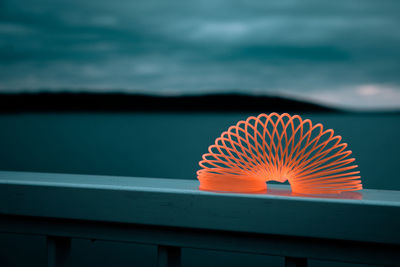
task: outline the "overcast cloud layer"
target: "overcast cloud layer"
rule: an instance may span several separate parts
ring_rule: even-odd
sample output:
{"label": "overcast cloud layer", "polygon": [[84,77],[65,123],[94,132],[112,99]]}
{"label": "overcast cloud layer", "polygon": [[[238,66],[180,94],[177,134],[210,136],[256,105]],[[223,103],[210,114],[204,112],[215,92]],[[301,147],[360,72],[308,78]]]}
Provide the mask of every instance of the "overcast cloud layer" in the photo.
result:
{"label": "overcast cloud layer", "polygon": [[319,1],[218,1],[214,0],[196,1],[184,1],[72,0],[59,1],[1,0],[0,5],[0,92],[36,91],[44,89],[54,91],[78,91],[85,89],[92,91],[121,91],[172,94],[227,91],[294,96],[336,106],[366,109],[385,109],[400,108],[400,1]]}

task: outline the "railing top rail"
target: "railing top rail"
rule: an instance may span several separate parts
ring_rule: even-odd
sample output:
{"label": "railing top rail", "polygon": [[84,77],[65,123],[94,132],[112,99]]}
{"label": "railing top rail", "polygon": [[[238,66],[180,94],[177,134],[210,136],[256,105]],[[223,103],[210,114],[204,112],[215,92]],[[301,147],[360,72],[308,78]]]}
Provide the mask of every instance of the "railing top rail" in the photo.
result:
{"label": "railing top rail", "polygon": [[266,194],[230,194],[199,191],[197,180],[185,180],[84,175],[14,172],[0,172],[0,215],[16,215],[113,222],[180,227],[199,229],[220,230],[266,234],[297,236],[395,244],[400,244],[400,191],[376,190],[363,190],[359,193],[319,197],[292,196],[287,185],[269,185],[270,191]]}
{"label": "railing top rail", "polygon": [[[175,192],[191,194],[208,195],[216,196],[216,193],[198,190],[199,182],[194,179],[189,180],[177,179],[137,177],[114,176],[69,174],[49,173],[24,172],[0,171],[0,185],[8,184],[36,186],[63,187],[121,190],[138,191],[167,192]],[[359,192],[350,193],[341,195],[320,195],[306,196],[284,194],[291,189],[288,185],[272,184],[267,185],[272,191],[265,194],[252,194],[218,193],[219,197],[230,196],[252,198],[288,198],[300,201],[313,201],[319,202],[323,201],[332,202],[348,202],[353,204],[372,205],[379,205],[400,206],[400,191],[392,190],[387,190],[365,189]]]}

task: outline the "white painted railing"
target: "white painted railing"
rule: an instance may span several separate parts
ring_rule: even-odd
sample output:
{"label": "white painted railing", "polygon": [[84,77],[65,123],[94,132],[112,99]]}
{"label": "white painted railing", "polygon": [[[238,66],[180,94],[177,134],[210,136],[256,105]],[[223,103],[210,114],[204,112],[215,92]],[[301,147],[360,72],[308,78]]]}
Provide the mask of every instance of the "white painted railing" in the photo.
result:
{"label": "white painted railing", "polygon": [[314,259],[384,265],[395,265],[400,263],[400,191],[367,190],[341,196],[317,197],[291,196],[288,185],[271,185],[268,194],[230,194],[199,191],[197,180],[181,180],[81,175],[8,172],[0,172],[0,232],[45,235],[48,240],[48,266],[62,266],[67,262],[71,238],[107,240],[158,245],[158,266],[179,266],[181,248],[195,248],[283,256],[287,266],[307,266],[307,259]]}

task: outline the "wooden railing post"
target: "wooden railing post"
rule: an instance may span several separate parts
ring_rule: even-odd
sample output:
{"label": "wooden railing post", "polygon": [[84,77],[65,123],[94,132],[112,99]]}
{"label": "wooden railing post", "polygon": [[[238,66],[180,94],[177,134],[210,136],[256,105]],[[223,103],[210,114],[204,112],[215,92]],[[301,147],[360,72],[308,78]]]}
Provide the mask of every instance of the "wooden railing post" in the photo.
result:
{"label": "wooden railing post", "polygon": [[67,261],[70,253],[71,243],[71,238],[67,237],[51,236],[47,236],[47,267],[66,267],[67,265]]}
{"label": "wooden railing post", "polygon": [[167,246],[159,245],[158,248],[158,253],[157,257],[158,267],[180,267],[181,265],[181,248],[179,247]]}
{"label": "wooden railing post", "polygon": [[285,267],[307,267],[307,259],[305,258],[286,257],[285,257]]}

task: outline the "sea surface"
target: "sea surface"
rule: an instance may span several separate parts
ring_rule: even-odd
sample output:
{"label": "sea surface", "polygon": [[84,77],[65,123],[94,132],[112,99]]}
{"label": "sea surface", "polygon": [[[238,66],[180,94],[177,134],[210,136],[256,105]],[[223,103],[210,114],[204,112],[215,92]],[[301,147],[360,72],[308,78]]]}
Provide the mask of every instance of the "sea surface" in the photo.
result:
{"label": "sea surface", "polygon": [[[238,121],[257,114],[243,113],[84,113],[44,113],[28,114],[28,113],[0,115],[0,170],[6,170],[108,175],[189,179],[196,179],[196,172],[201,156],[220,134]],[[321,114],[299,114],[304,118],[309,118],[315,123],[320,122],[327,128],[333,128],[336,134],[341,135],[352,151],[361,172],[364,188],[400,190],[399,160],[400,142],[400,115],[390,114]]]}

